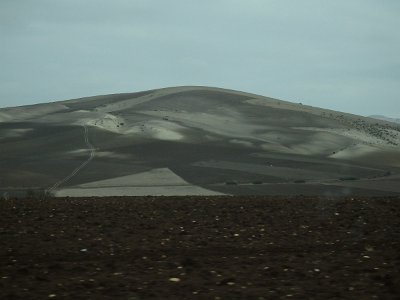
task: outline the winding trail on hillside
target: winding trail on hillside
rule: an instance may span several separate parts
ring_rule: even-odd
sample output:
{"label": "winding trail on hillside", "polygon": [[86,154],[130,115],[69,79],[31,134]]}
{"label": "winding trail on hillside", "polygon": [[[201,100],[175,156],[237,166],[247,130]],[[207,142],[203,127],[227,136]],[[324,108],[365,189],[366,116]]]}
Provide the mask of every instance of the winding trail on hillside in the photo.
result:
{"label": "winding trail on hillside", "polygon": [[95,156],[96,150],[90,142],[89,137],[89,130],[86,124],[81,126],[84,128],[84,137],[85,143],[87,147],[90,152],[89,157],[71,173],[67,176],[61,180],[55,183],[52,187],[47,190],[47,193],[50,193],[62,185],[66,183],[79,173],[79,172],[91,162]]}

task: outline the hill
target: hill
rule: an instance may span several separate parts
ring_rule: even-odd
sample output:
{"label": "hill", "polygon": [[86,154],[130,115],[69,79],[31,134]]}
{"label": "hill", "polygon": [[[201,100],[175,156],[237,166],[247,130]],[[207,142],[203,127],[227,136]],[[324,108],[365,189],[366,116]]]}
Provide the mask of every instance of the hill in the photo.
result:
{"label": "hill", "polygon": [[389,122],[396,123],[400,124],[400,119],[398,118],[392,118],[380,115],[372,115],[368,117],[372,118],[385,121]]}
{"label": "hill", "polygon": [[1,164],[0,191],[12,194],[25,193],[29,190],[46,190],[57,196],[191,195],[247,194],[316,195],[395,195],[400,193],[400,126],[393,123],[289,102],[231,90],[203,87],[175,87],[142,92],[97,96],[43,104],[0,109],[0,156]]}

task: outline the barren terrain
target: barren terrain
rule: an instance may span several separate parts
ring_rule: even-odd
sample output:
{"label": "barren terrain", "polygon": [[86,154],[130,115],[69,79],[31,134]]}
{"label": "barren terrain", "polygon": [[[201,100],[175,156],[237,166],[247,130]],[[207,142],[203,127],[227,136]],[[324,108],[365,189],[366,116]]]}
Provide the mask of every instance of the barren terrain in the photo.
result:
{"label": "barren terrain", "polygon": [[372,198],[299,197],[215,197],[68,198],[50,199],[9,199],[0,202],[0,298],[5,299],[250,299],[400,299],[400,197]]}
{"label": "barren terrain", "polygon": [[237,91],[205,87],[175,87],[142,92],[99,96],[20,107],[0,109],[0,195],[13,196],[25,196],[28,191],[45,191],[56,196],[132,196],[221,195],[278,195],[391,196],[400,194],[400,125],[393,123],[304,105]]}

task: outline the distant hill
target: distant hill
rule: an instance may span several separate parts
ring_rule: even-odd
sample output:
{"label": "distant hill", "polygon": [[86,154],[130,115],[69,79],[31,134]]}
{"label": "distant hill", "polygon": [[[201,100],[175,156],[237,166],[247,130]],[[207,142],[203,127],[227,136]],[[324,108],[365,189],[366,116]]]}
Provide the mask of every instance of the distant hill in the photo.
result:
{"label": "distant hill", "polygon": [[385,121],[396,123],[400,124],[400,118],[392,118],[381,115],[372,115],[368,117],[372,118]]}
{"label": "distant hill", "polygon": [[141,92],[98,96],[34,105],[0,109],[0,193],[33,192],[30,190],[44,190],[58,196],[207,195],[334,195],[400,195],[400,125],[355,115],[298,104],[248,93],[217,88],[189,86],[160,89]]}

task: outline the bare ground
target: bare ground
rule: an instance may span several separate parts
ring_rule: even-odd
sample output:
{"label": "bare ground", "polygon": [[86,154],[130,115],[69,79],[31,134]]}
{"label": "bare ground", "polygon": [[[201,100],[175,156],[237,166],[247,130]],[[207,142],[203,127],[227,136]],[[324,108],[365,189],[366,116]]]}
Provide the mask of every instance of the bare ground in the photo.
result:
{"label": "bare ground", "polygon": [[372,198],[261,197],[132,197],[128,198],[109,198],[15,199],[0,201],[0,299],[254,299],[398,299],[400,295],[400,197]]}

